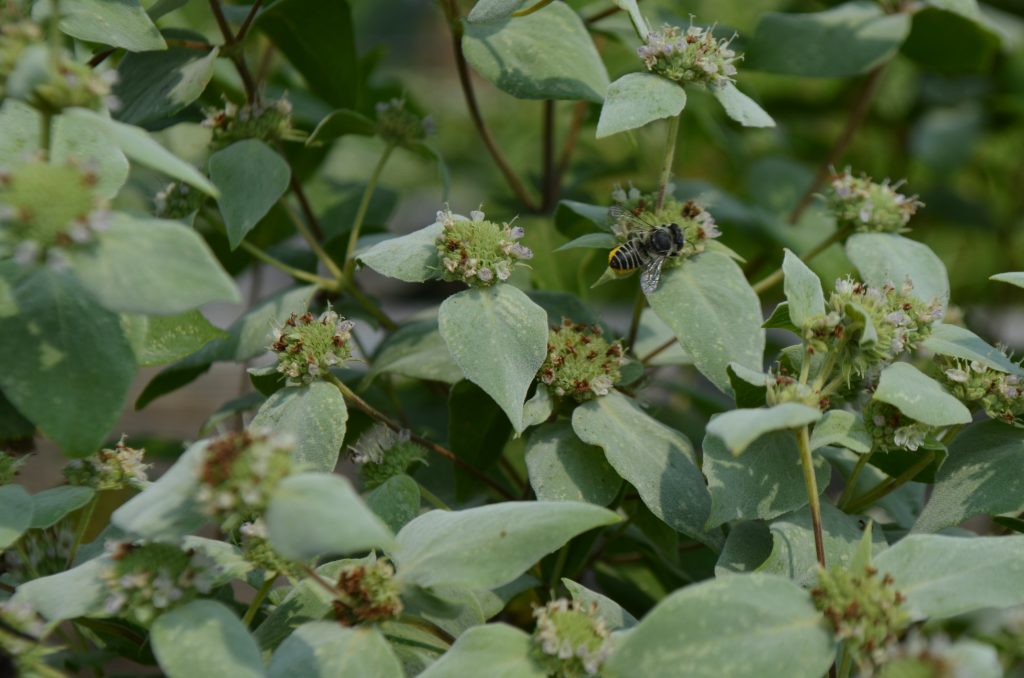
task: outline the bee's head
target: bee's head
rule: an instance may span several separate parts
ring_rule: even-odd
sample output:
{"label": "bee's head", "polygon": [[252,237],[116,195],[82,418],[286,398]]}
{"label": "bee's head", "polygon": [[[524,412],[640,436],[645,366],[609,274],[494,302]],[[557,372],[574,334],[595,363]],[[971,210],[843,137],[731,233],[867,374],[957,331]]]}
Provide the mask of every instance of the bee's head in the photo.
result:
{"label": "bee's head", "polygon": [[682,249],[685,243],[685,237],[683,232],[677,223],[673,223],[668,226],[668,230],[670,231],[674,247],[678,255],[678,250]]}

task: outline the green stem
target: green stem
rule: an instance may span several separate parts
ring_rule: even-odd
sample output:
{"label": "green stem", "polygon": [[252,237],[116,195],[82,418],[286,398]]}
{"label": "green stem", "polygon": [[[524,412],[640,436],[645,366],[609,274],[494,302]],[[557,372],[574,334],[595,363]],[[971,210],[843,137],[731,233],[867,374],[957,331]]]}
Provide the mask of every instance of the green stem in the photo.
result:
{"label": "green stem", "polygon": [[958,424],[949,428],[942,437],[941,442],[944,446],[949,446],[964,426],[963,424]]}
{"label": "green stem", "polygon": [[841,652],[841,659],[838,671],[837,678],[849,678],[852,667],[852,654],[843,642]]}
{"label": "green stem", "polygon": [[423,499],[436,508],[443,510],[450,511],[451,509],[446,503],[426,488],[422,483],[418,483],[421,496]]}
{"label": "green stem", "polygon": [[804,426],[796,431],[807,495],[809,500],[817,561],[822,568],[826,567],[825,554],[823,540],[822,524],[820,502],[811,452],[808,427]]}
{"label": "green stem", "polygon": [[324,289],[333,291],[337,289],[337,282],[323,277],[297,268],[287,264],[266,253],[261,249],[244,240],[239,244],[242,248],[255,258],[284,272],[297,279],[312,283],[317,285]]}
{"label": "green stem", "polygon": [[367,183],[358,206],[349,237],[343,274],[343,279],[347,285],[352,282],[355,269],[355,252],[362,226],[378,181],[386,163],[395,147],[394,143],[388,143],[380,157]]}
{"label": "green stem", "polygon": [[930,451],[917,462],[897,477],[885,480],[868,492],[852,502],[847,513],[858,513],[871,506],[878,500],[910,481],[934,461],[935,451]]}
{"label": "green stem", "polygon": [[628,335],[626,341],[626,346],[628,351],[633,352],[633,347],[635,343],[638,332],[641,317],[647,301],[646,296],[642,290],[638,290],[634,303]]}
{"label": "green stem", "polygon": [[49,28],[49,53],[50,67],[55,74],[59,72],[61,57],[62,43],[61,32],[59,27],[60,19],[60,13],[59,0],[50,0],[51,12]]}
{"label": "green stem", "polygon": [[277,573],[270,573],[267,577],[251,602],[242,619],[243,625],[247,627],[251,624],[261,604],[271,590],[277,577]]}
{"label": "green stem", "polygon": [[538,11],[551,3],[554,0],[539,0],[538,2],[526,8],[512,13],[511,16],[518,17],[526,16]]}
{"label": "green stem", "polygon": [[844,510],[852,497],[856,482],[860,474],[869,461],[874,451],[873,449],[864,454],[861,454],[846,483],[845,487],[837,505],[840,509]]}
{"label": "green stem", "polygon": [[53,114],[48,111],[40,111],[40,146],[44,159],[48,158],[52,143],[52,126]]}
{"label": "green stem", "polygon": [[552,571],[549,581],[549,592],[551,600],[555,598],[555,593],[567,560],[569,548],[569,543],[566,543],[559,551],[555,562]]}
{"label": "green stem", "polygon": [[660,211],[664,204],[667,188],[670,180],[676,147],[677,140],[681,119],[681,114],[672,118],[669,123],[666,153],[660,175],[658,191],[655,209]]}
{"label": "green stem", "polygon": [[321,246],[307,226],[295,213],[291,208],[286,201],[282,200],[280,203],[295,228],[306,241],[310,248],[331,274],[337,281],[342,279],[342,270],[326,252]]}
{"label": "green stem", "polygon": [[96,493],[83,510],[79,518],[74,540],[69,551],[65,569],[70,569],[73,563],[79,547],[86,531],[91,520],[99,499],[98,493]]}

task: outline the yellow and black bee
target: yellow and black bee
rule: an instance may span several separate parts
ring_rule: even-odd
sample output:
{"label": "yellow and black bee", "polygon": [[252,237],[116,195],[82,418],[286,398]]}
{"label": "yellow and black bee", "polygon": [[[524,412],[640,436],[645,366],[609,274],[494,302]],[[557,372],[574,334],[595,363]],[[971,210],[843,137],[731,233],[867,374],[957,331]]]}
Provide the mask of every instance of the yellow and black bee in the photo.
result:
{"label": "yellow and black bee", "polygon": [[628,273],[641,268],[641,288],[647,295],[655,291],[659,283],[662,266],[667,258],[679,256],[685,244],[684,234],[677,223],[658,225],[641,218],[629,210],[616,205],[610,208],[609,214],[627,235],[626,241],[612,249],[609,253],[608,266],[617,273]]}

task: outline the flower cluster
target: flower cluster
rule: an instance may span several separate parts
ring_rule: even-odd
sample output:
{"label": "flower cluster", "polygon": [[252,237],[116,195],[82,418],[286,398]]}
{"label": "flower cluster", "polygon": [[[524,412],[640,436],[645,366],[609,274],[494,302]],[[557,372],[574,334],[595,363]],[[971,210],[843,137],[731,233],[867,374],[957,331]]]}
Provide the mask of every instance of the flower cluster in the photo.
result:
{"label": "flower cluster", "polygon": [[436,243],[443,279],[449,281],[461,281],[474,286],[485,287],[508,279],[511,275],[513,268],[521,262],[532,258],[533,252],[527,247],[518,242],[524,235],[524,230],[507,223],[499,224],[486,220],[483,211],[471,211],[469,220],[458,218],[447,208],[437,213],[437,221],[442,224],[443,230]]}
{"label": "flower cluster", "polygon": [[906,196],[897,191],[902,182],[891,184],[888,179],[880,183],[873,182],[868,176],[854,177],[848,169],[832,176],[830,188],[827,195],[827,204],[840,228],[848,228],[863,232],[882,232],[897,233],[905,231],[910,219],[923,204],[914,196]]}
{"label": "flower cluster", "polygon": [[151,465],[143,463],[145,449],[134,449],[125,445],[126,436],[122,436],[113,449],[106,448],[89,457],[70,461],[63,470],[65,477],[70,484],[89,486],[99,490],[114,490],[129,487],[140,488],[148,480],[146,471]]}
{"label": "flower cluster", "polygon": [[285,375],[291,385],[309,384],[319,379],[333,367],[343,365],[351,356],[350,340],[352,336],[353,322],[345,319],[329,308],[317,317],[308,311],[300,316],[293,314],[285,321],[284,325],[273,332],[271,347],[278,359],[277,371]]}
{"label": "flower cluster", "polygon": [[352,461],[360,466],[360,475],[365,490],[371,490],[379,486],[392,477],[405,473],[412,464],[423,462],[424,452],[421,446],[411,441],[409,431],[396,432],[382,424],[376,424],[360,436],[355,445],[350,447]]}
{"label": "flower cluster", "polygon": [[553,395],[571,397],[578,402],[584,402],[598,396],[607,395],[620,377],[620,367],[624,360],[624,351],[620,341],[609,343],[603,336],[601,328],[593,325],[579,324],[564,318],[561,326],[550,329],[547,347],[547,356],[538,374],[538,379],[547,386]]}
{"label": "flower cluster", "polygon": [[533,637],[534,644],[544,657],[546,663],[550,664],[555,669],[551,673],[572,678],[598,675],[611,650],[610,634],[602,618],[598,615],[596,603],[585,604],[560,598],[534,610],[537,622]]}
{"label": "flower cluster", "polygon": [[39,577],[51,575],[65,571],[76,533],[65,519],[47,528],[29,530],[19,539],[18,548],[5,550],[2,557],[3,568],[14,583],[19,583]]}
{"label": "flower cluster", "polygon": [[820,397],[817,391],[806,383],[801,383],[790,375],[785,368],[780,365],[777,372],[770,372],[767,382],[766,403],[770,406],[790,402],[794,402],[824,409],[828,406],[828,402],[819,402]]}
{"label": "flower cluster", "polygon": [[95,109],[105,108],[115,111],[119,109],[121,104],[118,98],[112,94],[112,87],[118,82],[118,73],[114,70],[97,71],[86,64],[62,57],[59,63],[56,73],[46,80],[37,84],[27,98],[29,103],[40,110],[55,114],[66,108],[75,107]]}
{"label": "flower cluster", "polygon": [[897,407],[875,400],[870,400],[865,408],[864,415],[865,427],[872,437],[875,446],[884,450],[902,449],[913,451],[936,444],[935,435],[937,429],[907,417]]}
{"label": "flower cluster", "polygon": [[802,330],[811,352],[842,351],[842,357],[838,362],[848,382],[853,376],[863,376],[872,368],[893,361],[905,351],[913,349],[931,333],[932,325],[943,316],[942,306],[937,299],[927,304],[912,294],[913,286],[909,279],[899,288],[890,283],[874,287],[847,278],[838,280],[826,306],[826,314],[808,320]]}
{"label": "flower cluster", "polygon": [[0,451],[0,485],[4,485],[12,483],[19,471],[26,461],[27,457],[16,457],[4,451]]}
{"label": "flower cluster", "polygon": [[268,572],[275,572],[291,577],[298,577],[301,572],[299,565],[287,559],[270,545],[266,523],[261,517],[244,523],[239,527],[236,539],[238,541],[244,557],[251,563]]}
{"label": "flower cluster", "polygon": [[206,198],[205,194],[180,181],[169,182],[154,198],[155,215],[162,218],[175,219],[181,219],[189,217],[201,208]]}
{"label": "flower cluster", "polygon": [[952,394],[966,404],[981,408],[990,418],[1010,423],[1019,422],[1024,416],[1024,384],[1020,375],[1007,373],[992,369],[978,362],[943,356],[937,356],[937,361],[943,382]]}
{"label": "flower cluster", "polygon": [[394,569],[390,563],[380,560],[365,564],[349,564],[340,571],[337,582],[338,598],[332,603],[336,617],[344,626],[353,626],[363,622],[376,622],[394,618],[401,614],[403,609],[398,586],[394,580]]}
{"label": "flower cluster", "polygon": [[376,132],[386,142],[398,145],[412,141],[416,141],[432,135],[436,132],[436,126],[431,116],[420,117],[406,109],[404,100],[394,98],[386,102],[378,102],[375,108],[377,117]]}
{"label": "flower cluster", "polygon": [[0,257],[11,257],[25,265],[42,260],[59,267],[64,265],[64,257],[55,249],[90,242],[97,232],[104,230],[109,224],[110,213],[105,204],[95,193],[97,175],[72,163],[48,163],[40,161],[31,161],[12,171],[0,170]]}
{"label": "flower cluster", "polygon": [[627,190],[617,185],[612,192],[612,199],[615,204],[632,213],[637,218],[626,223],[616,220],[611,224],[617,238],[623,243],[634,236],[638,220],[651,228],[673,223],[680,227],[684,237],[684,244],[678,256],[667,260],[664,266],[672,266],[689,257],[704,251],[706,247],[706,241],[720,237],[721,233],[712,215],[693,200],[681,202],[670,196],[666,197],[661,209],[656,209],[656,195],[652,193],[644,193],[631,185]]}
{"label": "flower cluster", "polygon": [[818,583],[811,591],[813,602],[830,623],[837,638],[846,642],[846,647],[858,664],[875,664],[884,658],[886,650],[896,642],[901,631],[908,625],[910,618],[902,606],[905,599],[901,593],[893,588],[893,579],[887,574],[879,578],[877,570],[867,566],[862,572],[853,572],[844,568],[833,568],[829,570],[820,569]]}
{"label": "flower cluster", "polygon": [[212,588],[217,571],[210,559],[203,555],[165,543],[138,543],[109,541],[105,547],[111,562],[101,573],[107,592],[105,611],[112,615],[119,615],[143,626],[148,626],[156,616],[175,606],[188,602],[199,594],[208,594]]}
{"label": "flower cluster", "polygon": [[282,436],[275,436],[263,431],[231,432],[208,442],[203,452],[203,458],[199,468],[199,486],[197,497],[205,514],[217,520],[225,531],[231,531],[253,516],[262,513],[278,483],[293,471],[293,442]]}
{"label": "flower cluster", "polygon": [[8,76],[14,71],[15,67],[28,46],[34,44],[38,44],[42,39],[42,31],[38,25],[30,21],[4,23],[0,28],[0,99],[5,98],[5,87]]}
{"label": "flower cluster", "polygon": [[205,109],[206,118],[201,125],[211,130],[212,134],[210,145],[213,150],[219,150],[241,140],[254,139],[270,142],[297,138],[296,133],[292,128],[292,106],[287,99],[280,99],[276,101],[263,103],[249,103],[239,106],[227,101],[222,109]]}
{"label": "flower cluster", "polygon": [[637,54],[643,61],[648,70],[679,83],[694,83],[710,86],[720,86],[732,81],[737,72],[735,62],[742,58],[730,48],[731,39],[716,39],[713,32],[714,27],[707,28],[691,25],[686,29],[666,24],[658,31],[648,33],[644,45],[637,49]]}
{"label": "flower cluster", "polygon": [[8,600],[0,603],[0,665],[11,671],[13,676],[31,676],[39,678],[60,678],[66,674],[46,663],[46,656],[57,652],[59,648],[43,643],[43,638],[46,633],[46,624],[29,604],[23,601]]}

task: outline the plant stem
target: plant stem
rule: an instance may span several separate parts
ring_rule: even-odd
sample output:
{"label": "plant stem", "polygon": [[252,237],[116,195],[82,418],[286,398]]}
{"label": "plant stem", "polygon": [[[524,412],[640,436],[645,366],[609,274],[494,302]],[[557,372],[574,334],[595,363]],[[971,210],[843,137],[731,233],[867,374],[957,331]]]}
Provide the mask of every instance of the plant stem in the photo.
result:
{"label": "plant stem", "polygon": [[526,8],[516,11],[511,14],[512,17],[520,17],[528,15],[538,11],[551,3],[554,0],[539,0],[536,3]]}
{"label": "plant stem", "polygon": [[450,511],[451,509],[446,503],[430,491],[421,483],[417,482],[420,492],[422,498],[436,508],[443,510]]}
{"label": "plant stem", "polygon": [[825,554],[823,540],[821,512],[820,503],[809,439],[808,427],[806,425],[799,428],[796,432],[807,495],[809,500],[817,561],[822,568],[826,567]]}
{"label": "plant stem", "polygon": [[677,138],[681,120],[681,114],[670,119],[668,134],[666,145],[666,152],[661,171],[655,209],[660,211],[664,204],[667,188],[670,180],[676,147]]}
{"label": "plant stem", "polygon": [[59,26],[61,16],[60,11],[59,0],[50,0],[50,4],[51,12],[48,35],[49,41],[49,55],[50,67],[55,75],[59,72],[62,47],[62,41],[61,32]]}
{"label": "plant stem", "polygon": [[935,451],[929,451],[917,462],[895,478],[890,478],[882,482],[874,488],[851,503],[848,513],[858,513],[869,507],[878,500],[910,481],[934,461]]}
{"label": "plant stem", "polygon": [[266,579],[256,593],[255,596],[247,609],[242,619],[243,625],[247,627],[251,624],[261,604],[272,588],[275,580],[278,576],[276,572],[268,575]]}
{"label": "plant stem", "polygon": [[552,600],[555,598],[555,592],[566,563],[569,549],[569,544],[568,542],[562,546],[557,555],[556,560],[553,566],[549,582],[549,593]]}
{"label": "plant stem", "polygon": [[80,515],[74,539],[68,553],[65,569],[71,568],[78,550],[80,546],[99,500],[99,496],[97,492],[85,507]]}
{"label": "plant stem", "polygon": [[286,273],[294,278],[315,284],[326,290],[337,290],[337,281],[331,280],[323,277],[294,267],[283,262],[268,254],[261,249],[244,240],[239,244],[242,248],[255,258]]}
{"label": "plant stem", "polygon": [[378,181],[385,165],[395,147],[394,143],[388,143],[380,157],[371,175],[363,192],[351,229],[347,247],[343,275],[345,285],[352,284],[355,268],[355,252],[362,226]]}
{"label": "plant stem", "polygon": [[555,114],[555,102],[551,100],[543,101],[541,163],[542,167],[541,178],[541,210],[546,212],[551,209],[557,197],[557,188],[555,184],[557,171],[555,164],[554,152]]}
{"label": "plant stem", "polygon": [[[452,451],[414,433],[410,433],[410,439],[429,450],[447,459],[496,492],[506,500],[514,500],[513,495],[481,472],[455,455]],[[345,399],[369,416],[396,432],[403,430],[399,425],[364,400],[356,394],[333,374],[328,372],[324,378],[337,387]]]}
{"label": "plant stem", "polygon": [[628,351],[632,352],[636,339],[643,310],[646,306],[647,298],[642,290],[638,290],[633,307],[630,325],[626,341],[626,346]]}
{"label": "plant stem", "polygon": [[241,43],[246,36],[262,4],[263,0],[256,0],[251,7],[235,39],[236,43]]}
{"label": "plant stem", "polygon": [[[808,263],[835,243],[840,242],[850,234],[851,229],[847,228],[838,229],[811,249],[805,255],[801,256],[801,260]],[[783,280],[784,274],[781,267],[774,272],[757,283],[752,286],[754,292],[760,295],[763,292],[770,289]]]}
{"label": "plant stem", "polygon": [[310,248],[335,279],[339,281],[343,279],[343,271],[326,252],[322,247],[304,222],[298,217],[287,203],[283,200],[279,202],[296,229],[306,241]]}
{"label": "plant stem", "polygon": [[[315,235],[317,240],[322,240],[324,236],[318,221],[301,184],[292,171],[290,182],[290,188],[298,201],[303,214],[310,228]],[[284,156],[283,147],[279,145],[280,153]]]}
{"label": "plant stem", "polygon": [[846,646],[846,642],[841,645],[841,661],[838,670],[837,678],[849,678],[852,667],[852,655]]}
{"label": "plant stem", "polygon": [[856,482],[860,474],[869,461],[875,449],[871,449],[867,453],[861,454],[847,481],[842,494],[837,504],[838,508],[844,510],[852,497]]}

